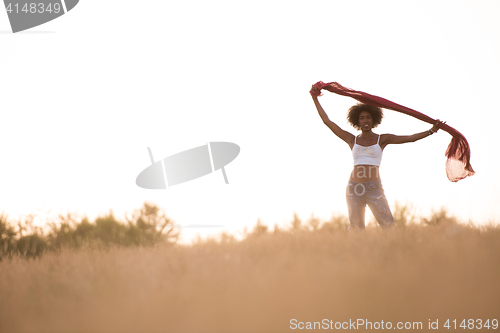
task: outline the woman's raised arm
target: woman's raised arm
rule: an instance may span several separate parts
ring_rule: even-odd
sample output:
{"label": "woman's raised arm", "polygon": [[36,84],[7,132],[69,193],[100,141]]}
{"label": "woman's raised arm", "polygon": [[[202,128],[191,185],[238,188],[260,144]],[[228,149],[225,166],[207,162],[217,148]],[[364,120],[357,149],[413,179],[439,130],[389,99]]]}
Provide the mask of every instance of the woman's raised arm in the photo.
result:
{"label": "woman's raised arm", "polygon": [[381,137],[380,145],[383,146],[390,144],[399,144],[417,141],[430,135],[436,133],[439,129],[440,125],[446,123],[437,119],[436,122],[431,129],[423,132],[411,135],[405,136],[401,136],[390,134],[384,134],[384,138]]}
{"label": "woman's raised arm", "polygon": [[317,96],[312,96],[315,105],[317,109],[319,114],[323,121],[332,131],[332,132],[344,141],[351,147],[354,143],[354,135],[344,130],[343,130],[336,124],[329,119],[326,113],[319,102]]}

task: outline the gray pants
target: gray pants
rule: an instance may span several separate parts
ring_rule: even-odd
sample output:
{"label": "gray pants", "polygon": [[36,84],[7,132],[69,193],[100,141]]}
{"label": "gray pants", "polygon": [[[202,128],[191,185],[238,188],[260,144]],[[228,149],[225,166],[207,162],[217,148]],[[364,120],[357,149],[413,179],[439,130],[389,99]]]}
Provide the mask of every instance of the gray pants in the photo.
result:
{"label": "gray pants", "polygon": [[349,213],[350,225],[349,229],[365,229],[365,207],[368,205],[379,225],[383,228],[388,228],[396,226],[387,200],[385,196],[381,181],[380,180],[361,183],[357,183],[349,180],[346,190],[346,199]]}

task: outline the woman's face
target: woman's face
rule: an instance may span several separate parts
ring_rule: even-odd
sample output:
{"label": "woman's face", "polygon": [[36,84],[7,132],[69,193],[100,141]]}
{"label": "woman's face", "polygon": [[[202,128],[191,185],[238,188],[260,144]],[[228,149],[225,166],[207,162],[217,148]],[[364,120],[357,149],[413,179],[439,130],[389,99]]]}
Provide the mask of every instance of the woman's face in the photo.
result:
{"label": "woman's face", "polygon": [[371,129],[373,125],[373,121],[372,116],[368,111],[362,111],[359,116],[359,124],[361,128],[361,130],[369,130]]}

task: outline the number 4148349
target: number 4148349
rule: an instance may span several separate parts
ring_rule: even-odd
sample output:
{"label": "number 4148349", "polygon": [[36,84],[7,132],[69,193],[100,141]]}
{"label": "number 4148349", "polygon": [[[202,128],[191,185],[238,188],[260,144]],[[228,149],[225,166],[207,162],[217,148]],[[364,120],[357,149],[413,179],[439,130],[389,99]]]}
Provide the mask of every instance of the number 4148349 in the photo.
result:
{"label": "number 4148349", "polygon": [[[483,329],[481,328],[490,329],[497,329],[498,327],[498,320],[496,319],[491,320],[491,325],[490,323],[490,319],[488,319],[484,322],[480,319],[475,320],[473,319],[467,319],[469,320],[464,319],[459,325],[458,327],[460,328],[467,329]],[[448,319],[444,325],[444,327],[448,329],[452,328],[453,329],[457,329],[457,321],[456,319],[451,321]]]}
{"label": "number 4148349", "polygon": [[51,13],[53,12],[57,14],[61,11],[61,5],[58,3],[53,3],[55,4],[50,3],[46,6],[42,3],[25,3],[21,9],[18,3],[13,5],[9,3],[6,9],[9,14],[13,12],[17,14],[21,12],[34,14],[37,13],[47,13],[45,12]]}

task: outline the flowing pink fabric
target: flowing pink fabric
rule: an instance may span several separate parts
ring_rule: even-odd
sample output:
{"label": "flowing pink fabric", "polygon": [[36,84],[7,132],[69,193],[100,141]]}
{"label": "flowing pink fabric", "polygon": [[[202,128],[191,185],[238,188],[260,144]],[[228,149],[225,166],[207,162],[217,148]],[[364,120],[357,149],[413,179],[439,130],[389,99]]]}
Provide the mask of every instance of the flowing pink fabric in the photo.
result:
{"label": "flowing pink fabric", "polygon": [[[475,172],[470,164],[470,148],[466,139],[462,134],[452,127],[446,124],[441,124],[440,128],[452,135],[452,139],[446,151],[445,156],[447,157],[446,166],[446,173],[449,180],[455,182],[475,174]],[[325,83],[320,81],[315,84],[310,92],[312,96],[318,96],[322,95],[320,90],[324,89],[337,94],[351,97],[363,103],[400,112],[414,117],[418,119],[429,123],[434,124],[436,120],[422,113],[393,102],[386,99],[363,92],[350,89],[343,86],[336,82]]]}

